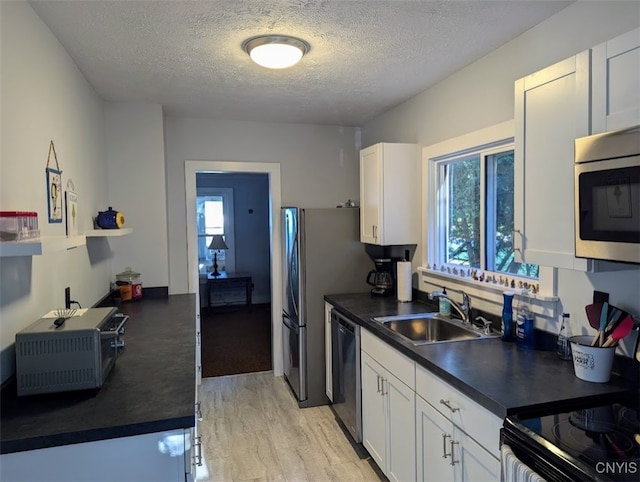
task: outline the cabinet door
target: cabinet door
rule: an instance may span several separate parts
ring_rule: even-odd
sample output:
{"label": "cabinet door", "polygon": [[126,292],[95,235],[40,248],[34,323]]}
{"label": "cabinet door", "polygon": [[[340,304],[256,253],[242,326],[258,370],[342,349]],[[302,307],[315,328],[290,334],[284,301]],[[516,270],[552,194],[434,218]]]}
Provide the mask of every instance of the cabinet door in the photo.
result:
{"label": "cabinet door", "polygon": [[640,28],[639,28],[596,46],[592,50],[592,130],[593,134],[634,126],[640,124]]}
{"label": "cabinet door", "polygon": [[366,352],[361,352],[362,415],[363,444],[375,462],[382,471],[386,473],[385,453],[386,455],[386,418],[384,398],[382,394],[381,383],[383,379],[382,374],[383,370],[381,366],[370,357]]}
{"label": "cabinet door", "polygon": [[457,482],[494,482],[500,480],[500,461],[483,448],[465,433],[460,430],[454,424],[453,438],[456,443],[452,446],[452,451],[454,476],[453,479]]}
{"label": "cabinet door", "polygon": [[382,146],[378,144],[362,150],[360,154],[360,206],[361,224],[360,226],[361,242],[372,244],[380,244],[378,240],[378,232],[380,221],[380,203],[382,195],[381,185],[382,155]]}
{"label": "cabinet door", "polygon": [[450,452],[451,448],[452,426],[451,422],[444,417],[419,396],[416,395],[416,462],[417,474],[416,481],[441,481],[452,480],[452,471]]}
{"label": "cabinet door", "polygon": [[584,52],[517,81],[515,87],[515,165],[514,180],[515,232],[514,246],[520,262],[533,263],[546,266],[587,271],[587,261],[574,256],[574,139],[589,135],[589,52]]}
{"label": "cabinet door", "polygon": [[382,390],[387,406],[388,419],[387,426],[387,467],[386,474],[390,480],[401,481],[411,481],[416,479],[416,462],[415,439],[416,426],[415,419],[415,392],[394,376],[387,372],[382,383]]}
{"label": "cabinet door", "polygon": [[331,311],[333,307],[330,303],[325,302],[325,380],[326,394],[330,401],[333,402],[332,389],[333,385],[332,372],[332,340],[331,317]]}
{"label": "cabinet door", "polygon": [[185,446],[185,429],[179,429],[166,432],[154,433],[90,442],[5,454],[0,457],[0,463],[3,480],[18,482],[87,481],[100,482],[126,481],[147,482],[169,482],[184,481],[187,475],[189,462],[185,462],[185,455],[189,453],[189,448]]}

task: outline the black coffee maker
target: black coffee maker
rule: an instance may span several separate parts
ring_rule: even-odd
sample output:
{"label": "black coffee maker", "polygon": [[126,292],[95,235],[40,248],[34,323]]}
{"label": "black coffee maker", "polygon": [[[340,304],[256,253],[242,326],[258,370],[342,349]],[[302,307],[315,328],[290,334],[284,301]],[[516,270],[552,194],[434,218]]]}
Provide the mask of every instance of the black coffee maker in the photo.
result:
{"label": "black coffee maker", "polygon": [[376,269],[370,271],[367,276],[366,282],[374,287],[371,291],[371,296],[396,296],[396,262],[403,260],[411,261],[416,249],[417,245],[396,245],[384,246],[368,244],[365,243],[365,251],[374,263]]}
{"label": "black coffee maker", "polygon": [[372,296],[386,296],[393,295],[395,291],[395,282],[392,269],[393,267],[391,258],[377,258],[373,260],[376,268],[368,273],[366,282],[374,287],[371,291]]}

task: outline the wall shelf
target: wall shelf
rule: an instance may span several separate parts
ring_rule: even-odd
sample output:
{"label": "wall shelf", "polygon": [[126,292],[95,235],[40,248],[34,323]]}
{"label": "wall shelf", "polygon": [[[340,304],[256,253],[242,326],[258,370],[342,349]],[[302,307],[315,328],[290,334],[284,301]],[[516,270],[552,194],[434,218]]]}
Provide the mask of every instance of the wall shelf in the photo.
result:
{"label": "wall shelf", "polygon": [[86,237],[92,237],[90,238],[99,237],[117,237],[127,235],[133,232],[133,228],[123,228],[119,229],[99,229],[87,230],[85,233]]}
{"label": "wall shelf", "polygon": [[82,246],[86,244],[86,236],[82,235],[68,237],[66,236],[47,236],[33,240],[2,242],[0,244],[0,257],[25,256],[41,255],[47,253],[67,250]]}

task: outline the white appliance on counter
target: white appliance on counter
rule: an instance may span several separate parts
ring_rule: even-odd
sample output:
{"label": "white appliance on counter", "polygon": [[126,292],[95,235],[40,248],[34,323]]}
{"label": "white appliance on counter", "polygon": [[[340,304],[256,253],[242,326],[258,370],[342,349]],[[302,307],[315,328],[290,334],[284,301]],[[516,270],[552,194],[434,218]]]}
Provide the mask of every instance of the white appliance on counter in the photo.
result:
{"label": "white appliance on counter", "polygon": [[282,211],[283,221],[283,240],[285,265],[283,276],[283,337],[284,375],[294,394],[300,407],[308,407],[329,404],[325,391],[324,295],[350,293],[367,291],[366,279],[372,263],[359,239],[359,208],[324,208],[304,209],[296,207],[283,207]]}

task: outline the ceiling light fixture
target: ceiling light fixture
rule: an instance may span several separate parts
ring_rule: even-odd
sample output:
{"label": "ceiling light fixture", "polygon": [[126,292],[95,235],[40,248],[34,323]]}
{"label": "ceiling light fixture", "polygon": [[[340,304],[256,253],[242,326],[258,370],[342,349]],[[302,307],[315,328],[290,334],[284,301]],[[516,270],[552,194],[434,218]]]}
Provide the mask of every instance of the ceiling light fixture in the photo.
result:
{"label": "ceiling light fixture", "polygon": [[243,50],[248,53],[253,61],[259,65],[272,69],[281,69],[291,67],[300,61],[304,54],[309,51],[310,45],[306,42],[300,39],[293,37],[281,35],[265,35],[247,39],[242,45]]}

